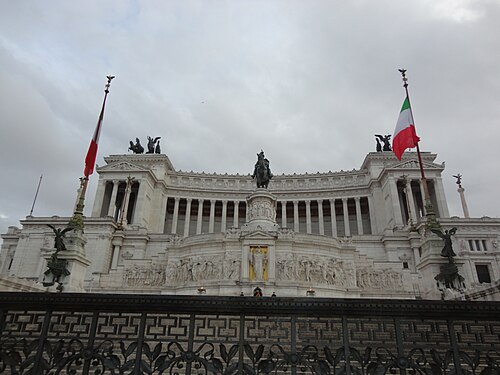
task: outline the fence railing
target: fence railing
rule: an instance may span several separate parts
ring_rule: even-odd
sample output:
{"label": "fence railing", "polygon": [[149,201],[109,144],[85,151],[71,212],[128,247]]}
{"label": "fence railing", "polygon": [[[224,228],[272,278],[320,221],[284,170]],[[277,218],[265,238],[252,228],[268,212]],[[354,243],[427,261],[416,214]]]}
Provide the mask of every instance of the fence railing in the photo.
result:
{"label": "fence railing", "polygon": [[500,375],[500,302],[444,302],[440,301],[249,297],[235,297],[29,293],[0,293],[0,374],[97,374],[242,375],[292,374],[345,375],[420,374],[431,375]]}

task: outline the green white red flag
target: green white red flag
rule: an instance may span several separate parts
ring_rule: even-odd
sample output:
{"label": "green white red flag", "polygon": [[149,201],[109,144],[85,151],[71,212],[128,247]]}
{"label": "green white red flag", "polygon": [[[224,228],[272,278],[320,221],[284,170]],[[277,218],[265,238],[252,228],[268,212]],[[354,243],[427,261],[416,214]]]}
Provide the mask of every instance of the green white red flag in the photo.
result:
{"label": "green white red flag", "polygon": [[108,80],[104,90],[105,94],[101,110],[95,131],[94,132],[93,137],[90,143],[89,148],[85,160],[84,176],[88,179],[89,176],[93,173],[97,154],[98,144],[99,139],[103,120],[106,101],[111,81],[115,76],[108,75],[106,76]]}
{"label": "green white red flag", "polygon": [[94,132],[93,137],[90,143],[89,148],[85,160],[84,176],[87,178],[93,173],[97,154],[99,137],[100,137],[100,133],[103,120],[105,104],[105,101],[104,101],[95,131]]}
{"label": "green white red flag", "polygon": [[412,148],[416,147],[420,139],[417,135],[415,130],[413,118],[408,97],[406,97],[400,112],[395,131],[393,136],[392,147],[393,151],[398,159],[401,160],[402,155],[406,149]]}

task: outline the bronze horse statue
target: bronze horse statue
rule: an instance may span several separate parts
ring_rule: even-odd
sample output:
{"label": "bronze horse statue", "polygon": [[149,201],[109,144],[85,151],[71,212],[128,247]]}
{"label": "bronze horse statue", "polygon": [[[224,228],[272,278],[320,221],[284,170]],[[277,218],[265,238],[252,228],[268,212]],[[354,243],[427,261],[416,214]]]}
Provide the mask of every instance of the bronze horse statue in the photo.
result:
{"label": "bronze horse statue", "polygon": [[144,148],[140,143],[139,139],[137,137],[135,146],[132,141],[130,141],[130,145],[129,150],[134,151],[132,152],[136,154],[140,154],[144,153]]}
{"label": "bronze horse statue", "polygon": [[270,169],[269,164],[269,160],[265,158],[264,152],[262,151],[257,155],[258,159],[255,165],[254,171],[251,178],[256,178],[257,188],[265,188],[267,189],[269,182],[273,176]]}

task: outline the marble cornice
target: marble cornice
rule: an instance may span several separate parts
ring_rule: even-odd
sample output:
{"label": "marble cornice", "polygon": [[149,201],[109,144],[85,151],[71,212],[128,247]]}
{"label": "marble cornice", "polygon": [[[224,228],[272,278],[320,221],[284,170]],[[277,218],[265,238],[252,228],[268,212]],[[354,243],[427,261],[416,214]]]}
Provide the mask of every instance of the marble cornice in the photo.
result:
{"label": "marble cornice", "polygon": [[[269,185],[269,190],[274,193],[301,192],[342,190],[348,188],[354,188],[367,187],[368,179],[368,173],[358,171],[351,173],[299,175],[287,175],[275,176],[271,181]],[[245,191],[251,194],[255,189],[255,183],[249,176],[227,175],[217,175],[182,173],[175,173],[168,176],[167,186],[171,188],[186,188],[199,189],[203,191],[231,191],[238,192]]]}

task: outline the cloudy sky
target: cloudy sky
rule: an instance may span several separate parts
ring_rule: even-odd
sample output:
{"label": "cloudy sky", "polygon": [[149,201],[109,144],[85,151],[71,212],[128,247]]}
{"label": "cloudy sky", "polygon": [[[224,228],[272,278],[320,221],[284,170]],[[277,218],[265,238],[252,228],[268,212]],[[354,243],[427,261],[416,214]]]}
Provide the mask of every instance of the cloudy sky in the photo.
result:
{"label": "cloudy sky", "polygon": [[[422,150],[435,152],[446,167],[443,177],[451,215],[462,215],[453,175],[461,172],[471,215],[499,217],[500,153],[500,2],[496,0],[429,0],[275,1],[271,0],[139,1],[26,1],[3,1],[0,16],[0,173],[0,234],[29,214],[40,174],[43,178],[34,216],[71,215],[87,149],[99,114],[106,74],[114,74],[99,147],[97,164],[104,165],[104,155],[127,153],[128,141],[138,137],[145,141],[147,135],[162,137],[162,148],[177,169],[224,173],[250,173],[258,150],[265,149],[274,173],[299,173],[359,168],[366,154],[375,148],[374,133],[392,134],[404,96],[397,67],[408,68],[411,99]],[[87,208],[91,206],[98,176],[93,174]]]}

